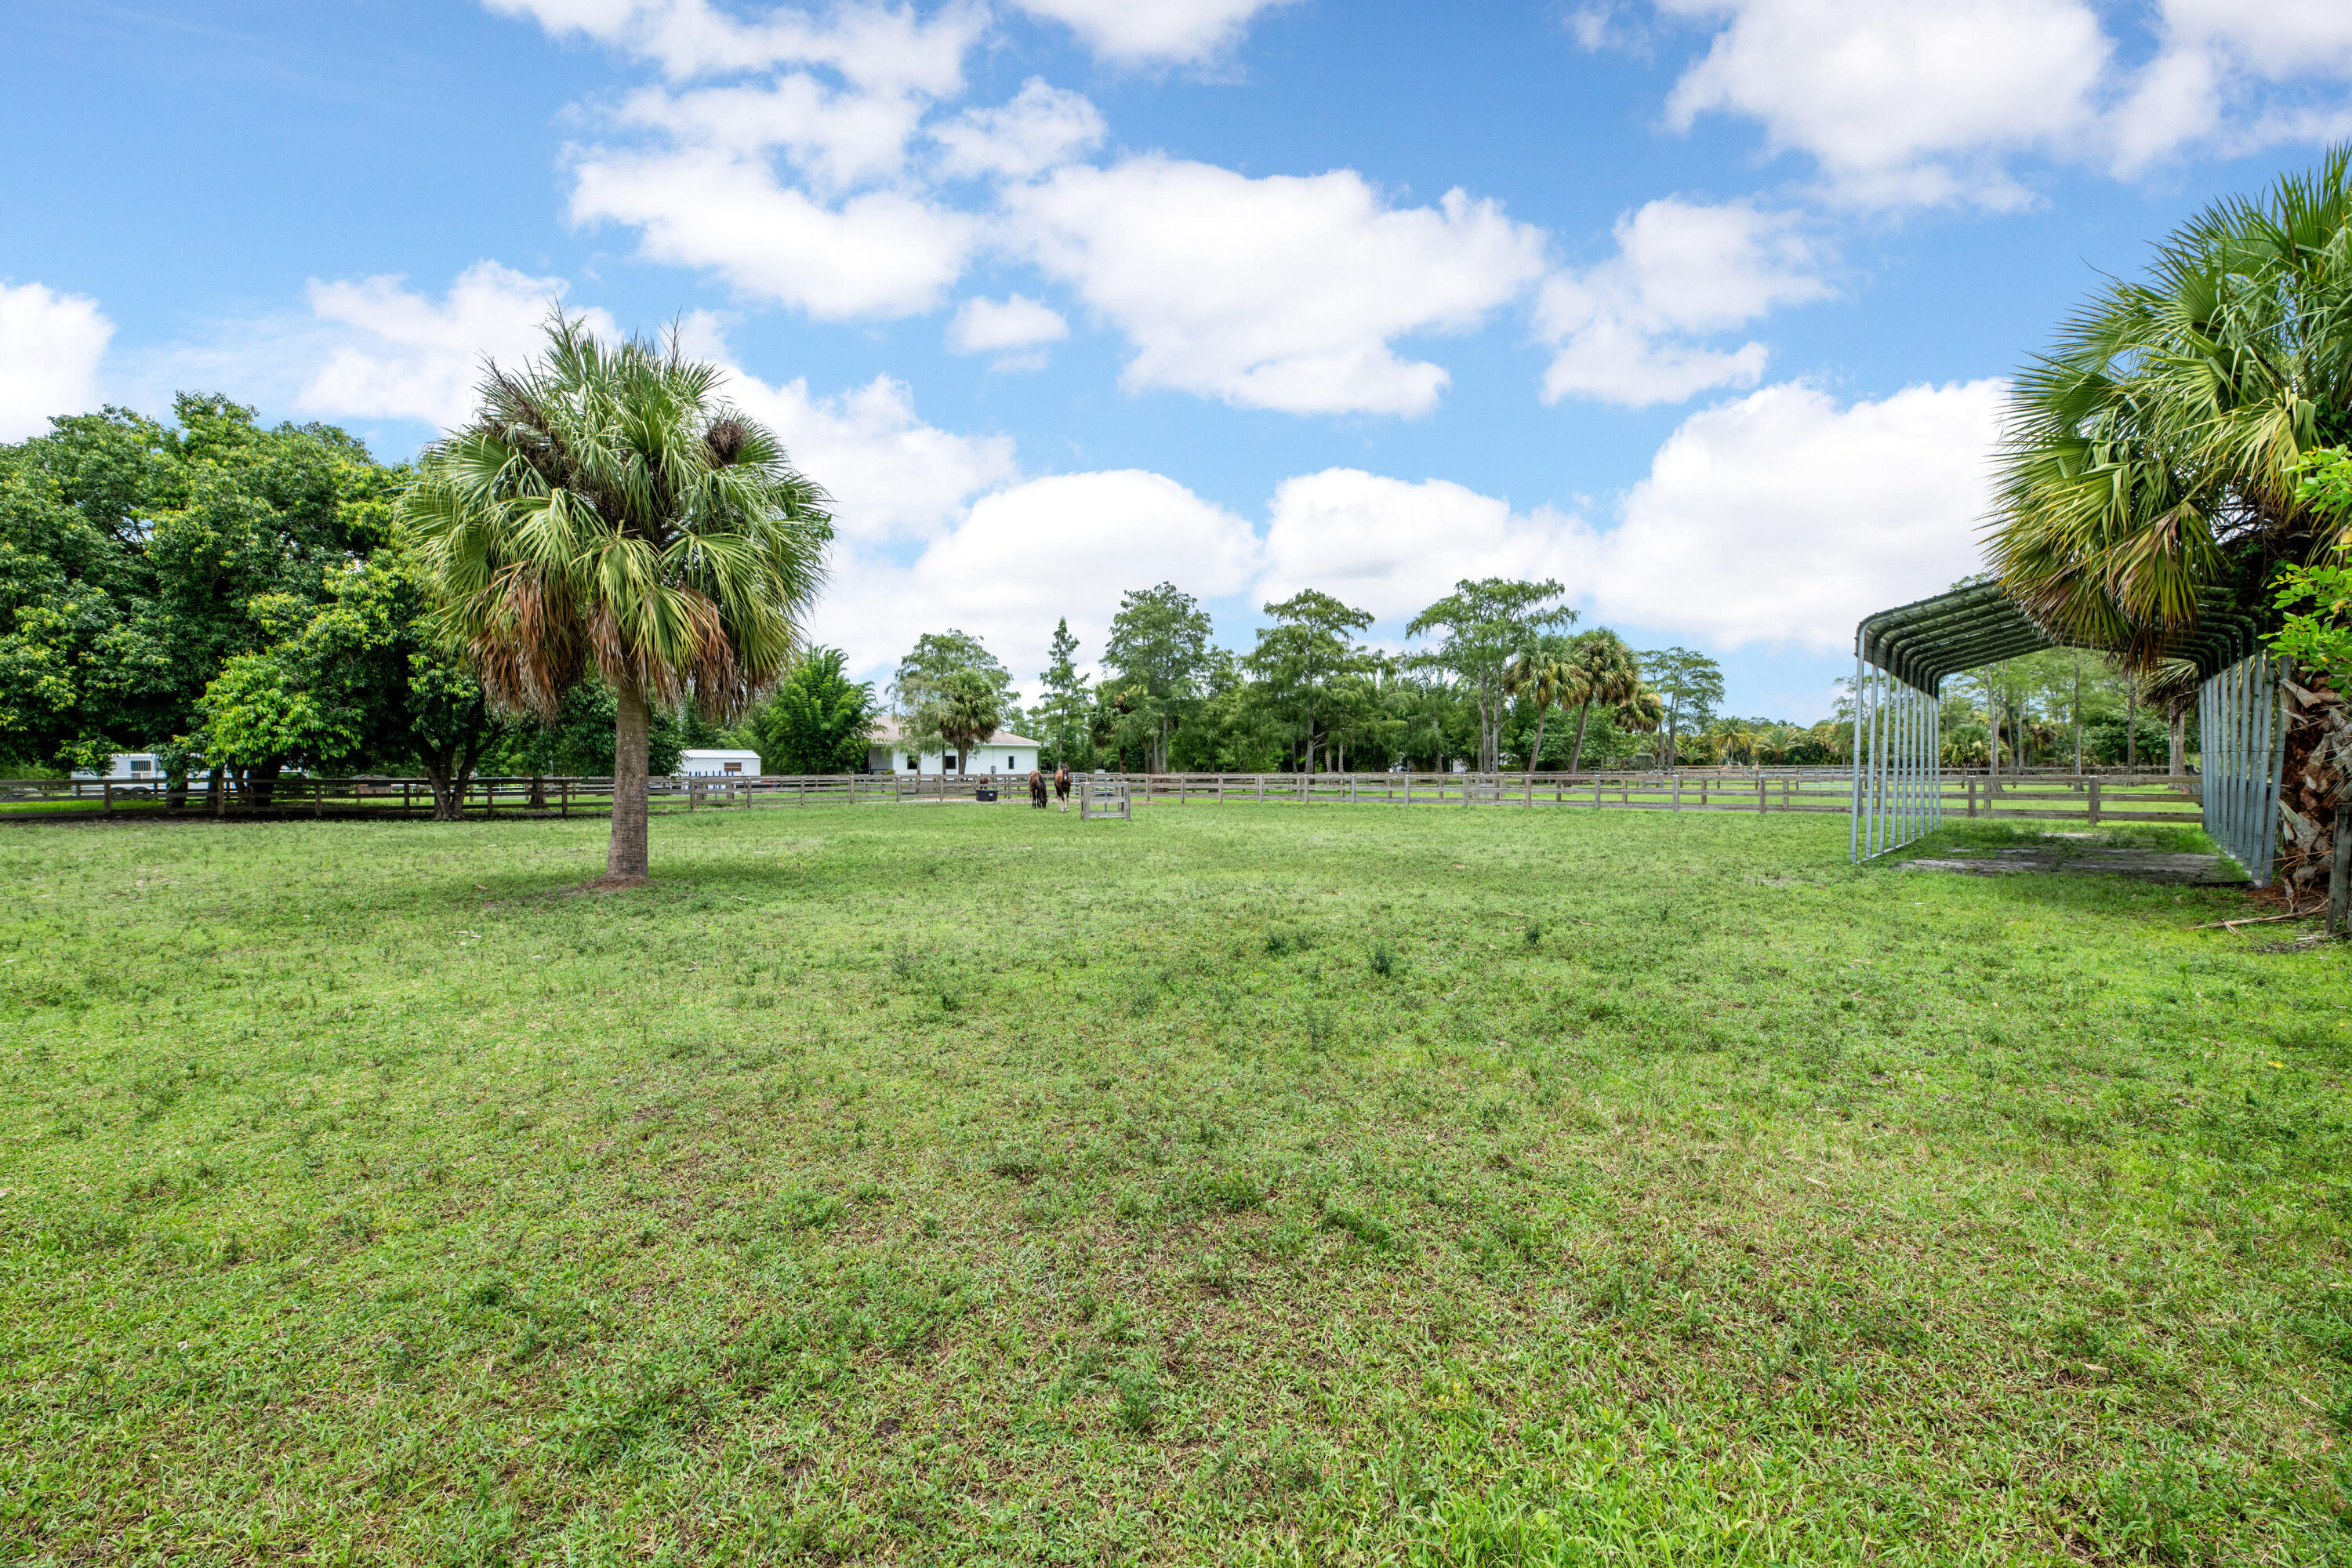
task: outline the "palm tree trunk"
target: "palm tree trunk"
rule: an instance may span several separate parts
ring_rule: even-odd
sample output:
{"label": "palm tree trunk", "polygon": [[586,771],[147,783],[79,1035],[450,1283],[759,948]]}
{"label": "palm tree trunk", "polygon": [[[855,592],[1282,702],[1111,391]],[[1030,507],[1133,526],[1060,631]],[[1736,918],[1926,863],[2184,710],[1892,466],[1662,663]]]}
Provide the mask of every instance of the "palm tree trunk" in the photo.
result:
{"label": "palm tree trunk", "polygon": [[1581,746],[1585,734],[1591,700],[1589,697],[1580,707],[1575,736],[1571,751],[1570,765],[1568,771],[1571,773],[1578,772],[1580,765]]}
{"label": "palm tree trunk", "polygon": [[2181,776],[2186,774],[2185,723],[2187,715],[2186,706],[2173,708],[2169,717],[2168,756],[2168,776]]}
{"label": "palm tree trunk", "polygon": [[1530,752],[1527,772],[1531,777],[1538,766],[1548,715],[1548,706],[1538,710],[1538,724]]}
{"label": "palm tree trunk", "polygon": [[639,886],[648,881],[648,761],[650,710],[644,692],[622,686],[616,692],[615,748],[611,833],[607,871],[602,884],[610,887]]}
{"label": "palm tree trunk", "polygon": [[2284,683],[2287,710],[2279,801],[2281,813],[2277,877],[2293,907],[2325,908],[2335,847],[2336,809],[2347,797],[2347,779],[2337,758],[2352,746],[2352,716],[2324,678],[2290,678]]}

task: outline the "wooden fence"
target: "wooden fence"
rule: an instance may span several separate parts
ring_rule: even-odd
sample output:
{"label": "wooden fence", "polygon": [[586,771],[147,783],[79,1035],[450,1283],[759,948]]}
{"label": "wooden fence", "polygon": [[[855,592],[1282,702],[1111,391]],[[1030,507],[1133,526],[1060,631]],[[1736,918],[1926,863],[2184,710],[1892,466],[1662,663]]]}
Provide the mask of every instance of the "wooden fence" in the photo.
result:
{"label": "wooden fence", "polygon": [[[1135,805],[1286,805],[1616,809],[1685,812],[1849,812],[1852,775],[1835,767],[1636,773],[1095,774],[1122,785]],[[425,779],[280,777],[268,787],[212,795],[197,778],[175,807],[163,784],[117,781],[0,781],[0,816],[193,815],[365,817],[430,816],[432,788]],[[2138,822],[2196,826],[2201,818],[2197,779],[2107,773],[2078,774],[2042,772],[2003,775],[1947,774],[1940,783],[1945,816],[2104,824]],[[1027,795],[1019,775],[836,775],[654,779],[649,800],[655,813],[802,806],[971,803],[982,791],[1001,791],[998,806],[1021,806]],[[562,817],[610,811],[610,779],[487,777],[469,782],[463,805],[467,817],[526,815]]]}

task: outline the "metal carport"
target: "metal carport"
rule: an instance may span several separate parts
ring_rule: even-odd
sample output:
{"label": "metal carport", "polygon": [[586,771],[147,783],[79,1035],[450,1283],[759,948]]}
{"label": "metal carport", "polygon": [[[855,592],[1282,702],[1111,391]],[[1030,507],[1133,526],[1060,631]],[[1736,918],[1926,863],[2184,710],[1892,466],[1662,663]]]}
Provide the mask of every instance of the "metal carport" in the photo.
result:
{"label": "metal carport", "polygon": [[[1948,676],[2068,642],[2036,626],[1996,584],[1987,582],[1880,612],[1862,620],[1856,630],[1855,735],[1850,854],[1857,863],[1903,847],[1941,825],[1940,685]],[[2284,731],[2278,669],[2263,647],[2256,623],[2217,593],[2200,596],[2196,626],[2167,650],[2168,656],[2191,660],[2198,670],[2202,809],[2206,833],[2245,868],[2257,887],[2269,883],[2273,858]]]}

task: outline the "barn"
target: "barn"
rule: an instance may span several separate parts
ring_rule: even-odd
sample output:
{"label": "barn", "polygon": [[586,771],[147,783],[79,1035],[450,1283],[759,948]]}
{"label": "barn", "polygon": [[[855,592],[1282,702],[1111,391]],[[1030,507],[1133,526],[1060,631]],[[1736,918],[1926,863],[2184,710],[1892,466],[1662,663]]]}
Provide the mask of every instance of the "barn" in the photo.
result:
{"label": "barn", "polygon": [[[877,773],[918,773],[932,775],[953,771],[953,757],[937,752],[922,752],[908,751],[904,729],[897,716],[885,715],[876,721],[868,752],[867,772]],[[1039,742],[1000,729],[985,742],[967,753],[966,771],[971,774],[1024,775],[1038,766]]]}
{"label": "barn", "polygon": [[757,778],[761,773],[761,758],[757,751],[727,749],[688,749],[681,752],[676,776],[693,778],[718,777]]}

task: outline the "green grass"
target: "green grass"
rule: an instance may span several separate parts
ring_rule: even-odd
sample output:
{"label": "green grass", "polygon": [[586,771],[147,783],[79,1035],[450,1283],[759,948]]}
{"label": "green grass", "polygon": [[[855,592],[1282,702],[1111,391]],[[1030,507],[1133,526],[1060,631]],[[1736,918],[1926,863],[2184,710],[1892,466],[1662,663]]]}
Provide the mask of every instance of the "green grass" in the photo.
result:
{"label": "green grass", "polygon": [[[656,824],[655,889],[611,898],[562,896],[602,863],[595,823],[15,826],[0,843],[0,1558],[37,1563],[1206,1562],[1481,1563],[2352,1562],[2344,1433],[2352,1420],[2352,1153],[2345,951],[2263,952],[2292,927],[2188,930],[2247,908],[2242,894],[2081,878],[1974,879],[1847,866],[1842,817],[1159,805],[1110,824],[1012,805],[705,812]],[[1940,842],[2015,842],[1998,823]]]}

